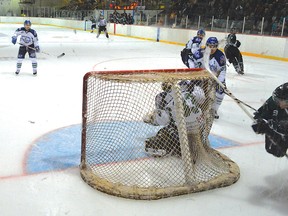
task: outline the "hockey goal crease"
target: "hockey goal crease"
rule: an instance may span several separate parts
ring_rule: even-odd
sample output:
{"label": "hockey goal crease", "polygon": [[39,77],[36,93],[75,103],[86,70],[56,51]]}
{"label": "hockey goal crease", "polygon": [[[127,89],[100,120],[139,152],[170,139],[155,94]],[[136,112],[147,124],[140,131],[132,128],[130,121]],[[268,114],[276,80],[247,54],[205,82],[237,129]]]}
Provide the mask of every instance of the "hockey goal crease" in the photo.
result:
{"label": "hockey goal crease", "polygon": [[239,168],[236,163],[220,152],[211,147],[208,138],[214,118],[211,108],[215,98],[215,81],[206,70],[190,69],[168,69],[162,70],[112,71],[90,72],[84,76],[83,93],[81,162],[80,169],[81,175],[84,181],[94,188],[103,192],[117,196],[134,199],[156,199],[208,190],[231,185],[239,179],[240,175]]}

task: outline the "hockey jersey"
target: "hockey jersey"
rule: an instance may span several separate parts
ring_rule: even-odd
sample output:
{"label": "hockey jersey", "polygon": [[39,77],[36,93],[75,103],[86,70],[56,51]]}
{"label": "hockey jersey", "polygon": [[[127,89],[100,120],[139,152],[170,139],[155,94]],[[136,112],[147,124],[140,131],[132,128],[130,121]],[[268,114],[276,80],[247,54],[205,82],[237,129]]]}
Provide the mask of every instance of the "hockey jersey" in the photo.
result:
{"label": "hockey jersey", "polygon": [[[192,130],[200,126],[203,122],[203,114],[201,110],[198,105],[203,103],[205,99],[205,95],[203,89],[198,86],[195,86],[193,92],[191,93],[187,91],[182,91],[183,104],[184,108],[184,113],[186,124],[187,130]],[[174,93],[172,90],[167,92],[163,92],[157,95],[155,101],[156,108],[155,113],[154,123],[160,125],[168,125],[171,121],[176,122],[176,110],[175,103],[173,97]]]}
{"label": "hockey jersey", "polygon": [[20,27],[22,28],[18,28],[13,35],[17,37],[20,36],[20,44],[26,46],[30,46],[34,44],[35,47],[38,46],[38,37],[36,31],[32,29],[30,29],[27,31],[24,27]]}
{"label": "hockey jersey", "polygon": [[218,49],[217,49],[215,53],[210,55],[209,60],[209,67],[210,69],[218,79],[219,81],[223,83],[225,82],[226,72],[226,59],[224,53]]}
{"label": "hockey jersey", "polygon": [[270,119],[277,122],[282,121],[288,121],[288,109],[281,109],[275,102],[271,96],[258,110],[255,114],[254,118],[257,119],[261,118],[263,119],[270,120]]}
{"label": "hockey jersey", "polygon": [[187,41],[189,42],[187,43],[185,48],[191,50],[192,55],[193,54],[201,48],[202,38],[201,38],[197,36],[193,37],[191,40]]}
{"label": "hockey jersey", "polygon": [[104,19],[100,19],[98,24],[99,28],[101,26],[106,26],[107,25],[107,21]]}

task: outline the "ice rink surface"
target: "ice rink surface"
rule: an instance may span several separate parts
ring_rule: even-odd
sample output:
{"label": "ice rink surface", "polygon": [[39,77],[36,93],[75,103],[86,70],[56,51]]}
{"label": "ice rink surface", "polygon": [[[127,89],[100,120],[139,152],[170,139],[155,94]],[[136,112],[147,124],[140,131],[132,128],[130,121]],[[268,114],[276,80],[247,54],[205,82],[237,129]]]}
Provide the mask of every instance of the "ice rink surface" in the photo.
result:
{"label": "ice rink surface", "polygon": [[[31,26],[37,31],[41,50],[50,54],[38,53],[38,76],[33,77],[31,63],[26,57],[20,75],[15,76],[18,45],[11,44],[11,36],[20,25],[0,24],[0,155],[0,215],[7,216],[60,216],[64,215],[75,216],[157,216],[161,215],[170,216],[212,216],[255,216],[288,215],[288,158],[274,158],[265,152],[263,136],[254,134],[251,128],[251,121],[246,115],[230,98],[226,96],[219,110],[220,118],[213,123],[212,134],[236,142],[238,147],[222,148],[218,149],[237,163],[240,167],[241,177],[237,183],[229,187],[198,193],[152,201],[137,201],[111,196],[92,189],[81,179],[78,166],[80,161],[80,131],[82,104],[82,79],[85,73],[94,70],[118,70],[172,68],[185,68],[180,58],[181,46],[167,44],[115,36],[113,34],[108,41],[103,34],[96,40],[96,35],[89,32],[46,26]],[[239,76],[229,65],[226,80],[227,86],[235,96],[256,108],[260,107],[278,85],[288,81],[288,62],[244,56],[245,76]],[[43,155],[43,150],[50,153],[40,160],[48,162],[38,169],[34,169],[37,164],[37,155]],[[62,53],[67,54],[62,58],[56,58]],[[66,152],[62,155],[57,155],[56,151]],[[51,163],[53,168],[45,170]],[[48,141],[56,139],[56,143]],[[64,132],[67,128],[72,130]],[[44,147],[40,148],[42,142]]]}

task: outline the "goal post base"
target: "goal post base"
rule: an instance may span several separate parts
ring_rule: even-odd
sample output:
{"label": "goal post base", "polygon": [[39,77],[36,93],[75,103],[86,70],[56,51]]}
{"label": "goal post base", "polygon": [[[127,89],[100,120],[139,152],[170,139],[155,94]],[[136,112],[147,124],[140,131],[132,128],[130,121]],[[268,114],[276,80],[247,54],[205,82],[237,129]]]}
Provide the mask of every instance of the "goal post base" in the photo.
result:
{"label": "goal post base", "polygon": [[126,186],[122,184],[114,184],[102,178],[100,178],[96,175],[94,175],[92,170],[89,170],[85,164],[80,164],[80,173],[82,178],[88,185],[97,190],[105,193],[111,195],[124,198],[139,200],[154,200],[176,196],[200,192],[214,189],[229,186],[237,182],[240,177],[240,170],[237,164],[230,159],[225,155],[215,150],[214,150],[229,166],[230,172],[216,178],[204,183],[200,184],[194,184],[188,185],[188,184],[180,186],[160,188],[150,187],[146,188],[142,188]]}

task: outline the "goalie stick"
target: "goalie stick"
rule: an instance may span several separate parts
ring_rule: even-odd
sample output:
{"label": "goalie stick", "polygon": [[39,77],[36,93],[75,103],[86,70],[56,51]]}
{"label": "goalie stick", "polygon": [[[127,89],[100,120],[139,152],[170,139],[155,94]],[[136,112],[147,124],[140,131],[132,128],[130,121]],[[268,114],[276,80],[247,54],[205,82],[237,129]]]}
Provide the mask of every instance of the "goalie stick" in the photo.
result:
{"label": "goalie stick", "polygon": [[[36,51],[36,49],[32,47],[24,45],[24,44],[19,43],[20,45],[25,46],[28,48]],[[61,54],[56,56],[57,58],[61,58],[61,57],[65,56],[65,53],[63,53]],[[50,56],[55,56],[53,55],[52,55],[46,52],[42,51],[39,51],[42,53]]]}

